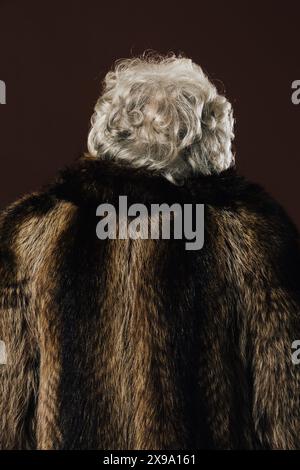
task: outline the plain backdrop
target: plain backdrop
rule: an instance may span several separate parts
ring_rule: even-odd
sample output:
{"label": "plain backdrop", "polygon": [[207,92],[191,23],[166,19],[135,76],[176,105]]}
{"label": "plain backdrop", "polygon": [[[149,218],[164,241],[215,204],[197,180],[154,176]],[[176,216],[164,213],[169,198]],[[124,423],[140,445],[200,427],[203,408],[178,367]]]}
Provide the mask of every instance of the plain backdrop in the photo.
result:
{"label": "plain backdrop", "polygon": [[180,51],[200,64],[221,92],[225,92],[234,107],[236,122],[235,152],[238,169],[240,173],[261,184],[280,201],[300,228],[299,189],[299,138],[300,106],[291,104],[292,82],[300,78],[300,2],[291,0],[283,2],[265,1],[174,1],[90,1],[66,1],[0,0],[0,79],[5,81],[7,89],[7,104],[0,106],[0,208],[26,192],[37,189],[54,177],[58,169],[70,163],[86,150],[86,139],[94,104],[101,89],[101,81],[116,59],[140,54],[147,48],[163,53]]}

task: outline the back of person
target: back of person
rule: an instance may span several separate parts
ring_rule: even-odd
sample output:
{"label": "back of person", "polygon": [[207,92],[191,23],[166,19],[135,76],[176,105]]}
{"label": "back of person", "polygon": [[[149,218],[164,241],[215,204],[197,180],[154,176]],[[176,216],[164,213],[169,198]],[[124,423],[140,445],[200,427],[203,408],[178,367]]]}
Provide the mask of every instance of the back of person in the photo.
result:
{"label": "back of person", "polygon": [[231,150],[233,122],[230,104],[216,90],[197,65],[182,57],[156,58],[123,60],[106,77],[104,90],[96,106],[89,138],[89,152],[60,174],[48,187],[22,198],[2,213],[0,223],[0,339],[5,343],[7,360],[0,368],[0,428],[0,448],[77,449],[212,449],[299,448],[299,373],[291,358],[291,344],[300,335],[299,243],[297,231],[280,206],[259,187],[237,175]]}

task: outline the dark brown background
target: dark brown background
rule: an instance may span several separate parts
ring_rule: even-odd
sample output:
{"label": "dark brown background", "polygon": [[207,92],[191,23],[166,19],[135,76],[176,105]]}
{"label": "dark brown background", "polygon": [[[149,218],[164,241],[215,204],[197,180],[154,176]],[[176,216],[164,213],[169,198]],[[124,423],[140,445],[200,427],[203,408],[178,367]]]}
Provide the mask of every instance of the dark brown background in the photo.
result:
{"label": "dark brown background", "polygon": [[7,83],[7,105],[0,105],[0,207],[6,204],[25,192],[37,188],[53,177],[59,168],[70,162],[85,150],[90,116],[100,90],[100,82],[115,59],[138,54],[149,48],[165,53],[169,51],[182,52],[201,65],[222,91],[226,92],[234,107],[236,120],[236,159],[240,173],[264,185],[284,206],[300,228],[300,210],[298,205],[299,139],[300,105],[296,106],[291,103],[291,82],[300,78],[300,2],[292,1],[273,2],[269,1],[252,2],[244,1],[141,1],[47,1],[0,0],[0,78]]}

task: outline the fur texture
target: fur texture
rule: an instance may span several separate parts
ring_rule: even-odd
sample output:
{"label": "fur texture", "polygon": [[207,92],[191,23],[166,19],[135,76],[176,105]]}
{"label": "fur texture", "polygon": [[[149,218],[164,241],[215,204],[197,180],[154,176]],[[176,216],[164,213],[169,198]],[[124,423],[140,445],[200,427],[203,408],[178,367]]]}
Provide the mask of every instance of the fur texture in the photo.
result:
{"label": "fur texture", "polygon": [[[74,166],[67,169],[48,188],[19,200],[2,213],[0,231],[0,337],[6,344],[8,363],[0,366],[0,449],[7,449],[241,449],[300,449],[300,366],[293,365],[291,358],[291,343],[300,337],[299,241],[297,231],[283,211],[261,188],[246,181],[230,169],[218,175],[199,176],[189,180],[182,186],[176,186],[152,172],[123,166],[114,162],[84,157]],[[185,251],[184,240],[99,240],[96,236],[96,207],[104,201],[117,205],[119,195],[128,195],[128,203],[205,203],[205,244],[200,251]]]}

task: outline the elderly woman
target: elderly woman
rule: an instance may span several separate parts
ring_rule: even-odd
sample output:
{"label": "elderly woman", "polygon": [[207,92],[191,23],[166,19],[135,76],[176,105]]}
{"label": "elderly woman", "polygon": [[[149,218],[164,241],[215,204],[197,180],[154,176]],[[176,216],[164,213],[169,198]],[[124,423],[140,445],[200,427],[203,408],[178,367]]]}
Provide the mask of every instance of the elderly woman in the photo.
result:
{"label": "elderly woman", "polygon": [[[289,449],[300,448],[300,368],[292,360],[292,342],[300,338],[300,273],[298,233],[282,209],[259,187],[236,175],[231,147],[233,136],[232,105],[220,95],[199,66],[183,56],[144,55],[138,58],[118,61],[105,78],[103,91],[96,105],[88,141],[89,152],[45,189],[22,198],[2,213],[0,227],[0,339],[4,342],[6,362],[0,366],[0,448],[63,449]],[[204,242],[199,249],[187,250],[185,232],[180,236],[170,230],[170,237],[140,236],[138,227],[133,238],[123,234],[123,228],[133,221],[130,212],[116,219],[115,236],[98,236],[99,206],[105,204],[119,212],[119,196],[126,196],[128,206],[143,205],[150,215],[152,205],[204,205]],[[176,218],[171,211],[157,216],[160,224],[166,215],[172,226]]]}

